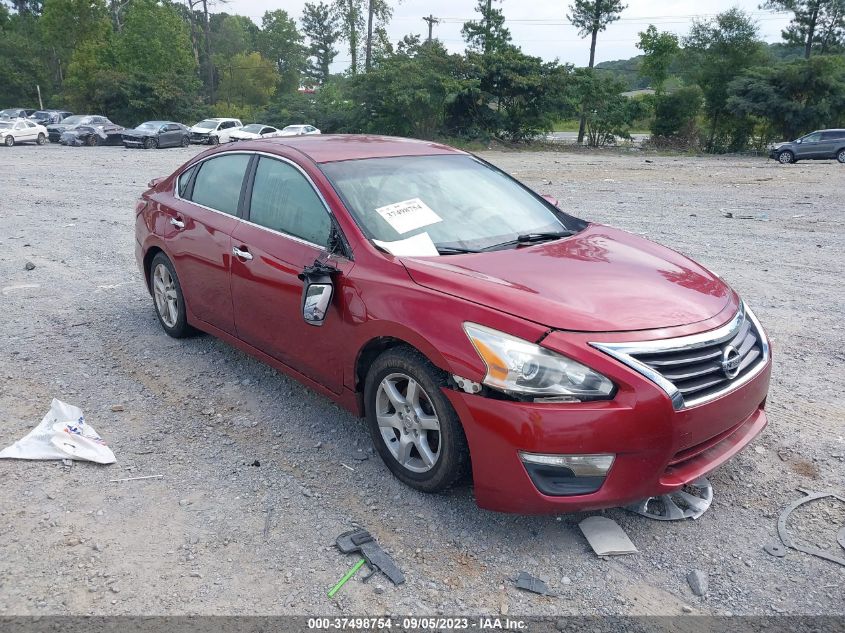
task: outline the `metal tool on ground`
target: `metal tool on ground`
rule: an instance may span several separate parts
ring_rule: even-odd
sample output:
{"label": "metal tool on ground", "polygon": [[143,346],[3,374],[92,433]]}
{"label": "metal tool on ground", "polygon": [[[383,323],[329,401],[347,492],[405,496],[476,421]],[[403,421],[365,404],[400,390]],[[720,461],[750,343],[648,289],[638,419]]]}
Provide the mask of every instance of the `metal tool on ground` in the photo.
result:
{"label": "metal tool on ground", "polygon": [[405,580],[404,575],[389,555],[384,552],[369,532],[363,529],[357,529],[342,533],[336,540],[336,545],[340,551],[346,554],[358,552],[363,556],[367,564],[373,571],[382,571],[395,585],[402,584]]}
{"label": "metal tool on ground", "polygon": [[362,558],[338,581],[338,583],[331,588],[328,593],[328,598],[333,598],[335,594],[339,591],[348,580],[352,578],[357,571],[365,564],[366,560]]}

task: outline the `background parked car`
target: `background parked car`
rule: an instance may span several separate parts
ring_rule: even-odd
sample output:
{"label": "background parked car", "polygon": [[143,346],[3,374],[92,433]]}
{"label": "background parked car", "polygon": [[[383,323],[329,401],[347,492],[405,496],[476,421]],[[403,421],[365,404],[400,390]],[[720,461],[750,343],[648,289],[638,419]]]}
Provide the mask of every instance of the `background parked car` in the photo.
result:
{"label": "background parked car", "polygon": [[841,163],[845,164],[845,129],[827,129],[813,132],[793,141],[779,144],[771,149],[769,156],[783,164],[793,163],[802,160],[827,160],[836,159]]}
{"label": "background parked car", "polygon": [[17,108],[8,108],[0,111],[0,119],[9,119],[26,118],[33,114],[36,110],[35,109]]}
{"label": "background parked car", "polygon": [[59,140],[59,144],[76,146],[83,145],[95,146],[98,145],[106,145],[113,146],[122,144],[122,137],[123,127],[106,120],[108,122],[86,125],[80,125],[64,131]]}
{"label": "background parked car", "polygon": [[47,131],[45,127],[23,118],[16,119],[0,120],[0,139],[5,145],[10,147],[22,142],[35,142],[40,145],[47,143]]}
{"label": "background parked car", "polygon": [[229,142],[231,133],[243,127],[241,120],[230,118],[209,118],[201,121],[190,128],[191,135],[190,139],[192,143],[206,144],[216,144]]}
{"label": "background parked car", "polygon": [[274,127],[256,123],[247,125],[231,133],[230,138],[231,141],[256,139],[261,138],[277,137],[282,135],[281,131]]}
{"label": "background parked car", "polygon": [[109,119],[100,115],[81,115],[73,115],[63,119],[60,123],[47,125],[48,137],[51,142],[58,142],[65,131],[73,129],[78,126],[107,125],[105,124],[113,125]]}
{"label": "background parked car", "polygon": [[146,149],[183,146],[187,147],[190,143],[190,132],[186,126],[170,121],[147,121],[132,129],[123,129],[122,134],[122,141],[124,146],[128,148],[135,147],[142,147]]}
{"label": "background parked car", "polygon": [[281,136],[290,136],[313,135],[321,134],[321,131],[313,126],[309,125],[289,125],[281,130]]}
{"label": "background parked car", "polygon": [[68,111],[54,110],[40,110],[27,117],[34,122],[44,126],[61,122],[62,120],[74,114]]}

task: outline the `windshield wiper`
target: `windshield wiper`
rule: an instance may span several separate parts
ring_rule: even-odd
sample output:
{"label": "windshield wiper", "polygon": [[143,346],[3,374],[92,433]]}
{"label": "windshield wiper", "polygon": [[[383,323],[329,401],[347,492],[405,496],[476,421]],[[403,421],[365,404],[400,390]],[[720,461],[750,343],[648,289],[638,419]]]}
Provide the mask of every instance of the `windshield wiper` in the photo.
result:
{"label": "windshield wiper", "polygon": [[474,253],[478,253],[482,251],[476,249],[471,249],[460,247],[446,246],[436,245],[436,248],[439,254],[444,255],[453,254]]}
{"label": "windshield wiper", "polygon": [[536,243],[555,240],[574,235],[576,231],[568,230],[556,232],[538,232],[519,235],[516,239],[493,245],[486,247],[482,250],[486,251],[508,246]]}

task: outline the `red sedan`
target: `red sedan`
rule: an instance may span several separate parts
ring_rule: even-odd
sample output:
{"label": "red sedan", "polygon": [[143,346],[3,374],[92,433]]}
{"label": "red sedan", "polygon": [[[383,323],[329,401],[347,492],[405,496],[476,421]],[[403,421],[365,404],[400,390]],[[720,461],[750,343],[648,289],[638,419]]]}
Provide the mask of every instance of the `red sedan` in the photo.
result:
{"label": "red sedan", "polygon": [[747,445],[766,425],[765,405],[771,371],[770,348],[762,326],[737,294],[716,275],[676,252],[626,232],[577,219],[485,161],[464,152],[434,143],[381,137],[331,135],[249,141],[205,151],[165,178],[153,181],[136,207],[136,255],[164,331],[177,338],[198,329],[220,338],[292,376],[367,420],[377,450],[394,475],[419,491],[441,492],[471,470],[478,504],[492,510],[526,513],[555,513],[617,506],[676,490],[719,466]]}

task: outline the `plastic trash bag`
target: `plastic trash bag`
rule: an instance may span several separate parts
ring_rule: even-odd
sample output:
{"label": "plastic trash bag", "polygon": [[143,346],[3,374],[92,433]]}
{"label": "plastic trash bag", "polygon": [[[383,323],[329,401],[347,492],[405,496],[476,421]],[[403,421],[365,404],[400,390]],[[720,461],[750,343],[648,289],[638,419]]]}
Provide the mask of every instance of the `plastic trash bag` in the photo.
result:
{"label": "plastic trash bag", "polygon": [[69,459],[88,461],[104,464],[116,463],[116,457],[92,426],[86,423],[81,409],[53,398],[50,410],[42,420],[40,424],[24,437],[0,452],[0,458],[40,460]]}

